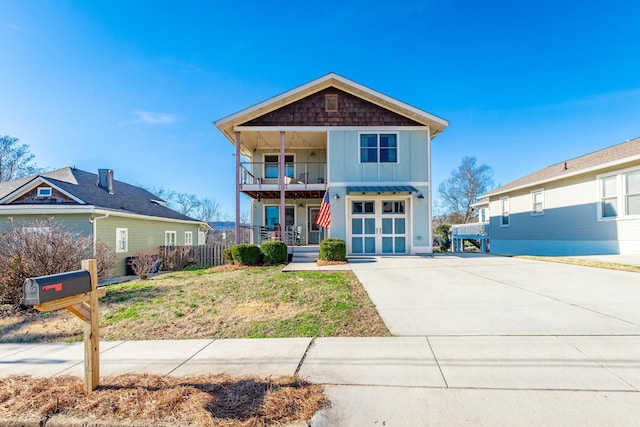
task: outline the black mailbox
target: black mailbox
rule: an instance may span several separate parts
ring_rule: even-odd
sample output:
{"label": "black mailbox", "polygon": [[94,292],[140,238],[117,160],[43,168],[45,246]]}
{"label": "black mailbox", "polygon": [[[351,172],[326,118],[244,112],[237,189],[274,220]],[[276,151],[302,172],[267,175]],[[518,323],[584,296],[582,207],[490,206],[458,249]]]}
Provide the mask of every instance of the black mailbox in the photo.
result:
{"label": "black mailbox", "polygon": [[38,305],[47,302],[92,291],[90,273],[84,269],[76,271],[52,275],[26,279],[23,285],[23,305]]}

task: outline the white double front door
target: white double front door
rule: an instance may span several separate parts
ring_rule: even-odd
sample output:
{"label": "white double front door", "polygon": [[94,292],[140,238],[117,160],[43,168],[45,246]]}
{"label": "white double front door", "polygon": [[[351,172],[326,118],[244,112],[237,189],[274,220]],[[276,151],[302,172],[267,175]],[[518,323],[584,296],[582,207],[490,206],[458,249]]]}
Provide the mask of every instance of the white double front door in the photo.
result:
{"label": "white double front door", "polygon": [[349,206],[350,214],[349,227],[350,253],[355,255],[360,254],[404,254],[408,252],[408,219],[407,212],[409,200],[405,199],[379,198],[381,199],[352,199]]}

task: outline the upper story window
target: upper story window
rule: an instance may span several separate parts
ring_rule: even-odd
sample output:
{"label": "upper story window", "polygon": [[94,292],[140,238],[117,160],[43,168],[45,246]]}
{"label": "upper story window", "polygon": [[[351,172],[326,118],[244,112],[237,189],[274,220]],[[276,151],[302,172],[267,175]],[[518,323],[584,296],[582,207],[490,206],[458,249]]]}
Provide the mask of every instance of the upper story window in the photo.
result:
{"label": "upper story window", "polygon": [[600,194],[601,192],[600,203],[601,206],[600,213],[601,218],[616,218],[618,215],[618,202],[617,179],[616,175],[600,178]]}
{"label": "upper story window", "polygon": [[325,97],[325,112],[338,112],[338,94],[326,94]]}
{"label": "upper story window", "polygon": [[640,215],[640,169],[635,171],[624,174],[625,190],[625,215]]}
{"label": "upper story window", "polygon": [[501,227],[506,227],[510,226],[509,200],[509,197],[504,197],[500,199],[501,219],[501,224],[500,222]]}
{"label": "upper story window", "polygon": [[38,187],[37,190],[37,197],[40,198],[50,198],[52,195],[52,188],[50,187]]}
{"label": "upper story window", "polygon": [[487,208],[480,208],[479,213],[479,221],[480,223],[484,223],[488,222],[487,213]]}
{"label": "upper story window", "polygon": [[398,133],[379,133],[372,134],[368,133],[360,134],[360,163],[398,163]]}
{"label": "upper story window", "polygon": [[[264,178],[271,179],[277,179],[279,174],[278,175],[279,167],[279,154],[272,155],[264,155]],[[294,178],[294,155],[289,154],[285,154],[285,176]]]}
{"label": "upper story window", "polygon": [[541,215],[545,214],[544,213],[544,193],[542,189],[538,189],[540,190],[535,190],[531,192],[531,216]]}

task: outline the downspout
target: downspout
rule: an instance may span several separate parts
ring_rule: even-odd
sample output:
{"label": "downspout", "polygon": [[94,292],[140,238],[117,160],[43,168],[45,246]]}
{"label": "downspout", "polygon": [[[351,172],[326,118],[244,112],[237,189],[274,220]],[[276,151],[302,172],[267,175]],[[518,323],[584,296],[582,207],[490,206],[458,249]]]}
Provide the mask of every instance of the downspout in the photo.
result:
{"label": "downspout", "polygon": [[96,255],[97,235],[97,230],[96,221],[100,219],[104,219],[110,216],[109,215],[108,213],[103,216],[90,219],[91,224],[92,222],[93,243],[93,256],[95,259]]}

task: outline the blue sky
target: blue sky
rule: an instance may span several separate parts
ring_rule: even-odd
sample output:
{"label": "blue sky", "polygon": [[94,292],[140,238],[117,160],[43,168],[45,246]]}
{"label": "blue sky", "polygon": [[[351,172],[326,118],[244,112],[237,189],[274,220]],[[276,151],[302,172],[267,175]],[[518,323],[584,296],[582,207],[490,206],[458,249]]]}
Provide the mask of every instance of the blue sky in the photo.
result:
{"label": "blue sky", "polygon": [[331,72],[336,73],[450,121],[450,126],[433,142],[433,179],[435,189],[467,155],[493,166],[496,184],[504,184],[539,168],[640,136],[640,1],[546,1],[326,1],[313,3],[293,1],[88,1],[0,0],[0,134],[15,136],[30,147],[40,167],[56,168],[71,165],[90,172],[102,168],[114,168],[116,179],[147,186],[161,186],[216,199],[227,214],[233,213],[233,147],[213,125],[214,121]]}

